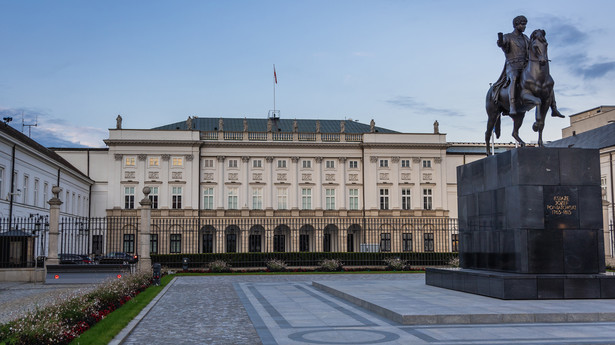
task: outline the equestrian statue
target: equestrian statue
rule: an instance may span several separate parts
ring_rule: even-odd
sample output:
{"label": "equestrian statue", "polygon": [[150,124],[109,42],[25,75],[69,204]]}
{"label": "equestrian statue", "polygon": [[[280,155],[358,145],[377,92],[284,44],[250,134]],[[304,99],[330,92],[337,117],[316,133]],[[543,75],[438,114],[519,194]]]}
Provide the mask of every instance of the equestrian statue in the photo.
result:
{"label": "equestrian statue", "polygon": [[547,43],[544,30],[534,30],[529,39],[524,33],[528,20],[523,16],[519,16],[513,19],[514,31],[508,34],[498,33],[497,45],[504,51],[506,62],[500,78],[489,88],[486,98],[486,109],[488,116],[488,122],[485,137],[487,155],[490,154],[489,142],[493,131],[498,139],[500,132],[501,115],[509,115],[513,120],[513,129],[512,136],[521,146],[525,146],[525,142],[519,137],[518,131],[522,124],[526,112],[536,107],[535,120],[532,129],[538,133],[538,145],[543,146],[542,135],[547,111],[551,108],[551,116],[565,118],[557,109],[553,90],[554,82],[549,73],[549,62],[547,52]]}

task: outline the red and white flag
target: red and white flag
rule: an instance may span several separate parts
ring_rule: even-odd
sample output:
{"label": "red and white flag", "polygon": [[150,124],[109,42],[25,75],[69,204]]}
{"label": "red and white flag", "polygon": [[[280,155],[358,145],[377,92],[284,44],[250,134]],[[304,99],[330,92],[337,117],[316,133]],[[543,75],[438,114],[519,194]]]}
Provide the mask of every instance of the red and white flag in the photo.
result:
{"label": "red and white flag", "polygon": [[275,68],[275,64],[274,67],[274,79],[276,85],[277,83],[277,76]]}

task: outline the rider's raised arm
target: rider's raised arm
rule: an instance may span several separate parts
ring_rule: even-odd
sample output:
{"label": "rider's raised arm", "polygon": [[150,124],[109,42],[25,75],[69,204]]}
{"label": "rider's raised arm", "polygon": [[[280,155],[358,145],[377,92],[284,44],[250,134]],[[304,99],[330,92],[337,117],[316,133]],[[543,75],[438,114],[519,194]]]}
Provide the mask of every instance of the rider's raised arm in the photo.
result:
{"label": "rider's raised arm", "polygon": [[506,41],[502,32],[499,32],[498,35],[498,39],[496,43],[497,43],[498,47],[502,48],[502,49],[505,53],[508,52],[509,48],[509,44],[507,39]]}

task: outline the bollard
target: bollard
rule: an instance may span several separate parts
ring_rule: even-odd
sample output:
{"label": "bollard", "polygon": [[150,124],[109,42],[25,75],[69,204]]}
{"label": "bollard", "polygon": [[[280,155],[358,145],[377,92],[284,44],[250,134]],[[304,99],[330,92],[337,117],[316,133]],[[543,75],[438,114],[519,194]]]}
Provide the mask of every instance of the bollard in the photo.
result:
{"label": "bollard", "polygon": [[153,283],[157,286],[161,285],[160,284],[161,272],[161,264],[157,263],[156,262],[153,266]]}
{"label": "bollard", "polygon": [[183,270],[187,270],[188,268],[189,258],[185,257],[182,260],[182,266]]}

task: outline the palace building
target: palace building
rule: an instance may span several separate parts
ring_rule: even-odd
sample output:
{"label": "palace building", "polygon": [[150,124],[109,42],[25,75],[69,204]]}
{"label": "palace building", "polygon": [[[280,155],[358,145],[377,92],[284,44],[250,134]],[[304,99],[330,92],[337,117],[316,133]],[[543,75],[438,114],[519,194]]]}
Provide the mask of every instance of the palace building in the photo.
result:
{"label": "palace building", "polygon": [[[404,133],[350,120],[291,120],[276,118],[253,119],[192,117],[187,120],[151,129],[122,129],[121,124],[109,130],[108,149],[56,149],[57,153],[88,174],[95,181],[91,195],[92,204],[91,215],[97,217],[132,217],[138,215],[139,202],[143,197],[143,187],[149,187],[153,222],[170,222],[155,226],[162,232],[152,240],[152,252],[315,251],[434,250],[434,245],[442,251],[454,251],[456,244],[456,166],[484,157],[484,144],[448,143],[435,122],[433,133]],[[445,227],[449,233],[443,241],[435,240],[432,232]],[[497,150],[507,149],[512,145],[504,145]]]}

